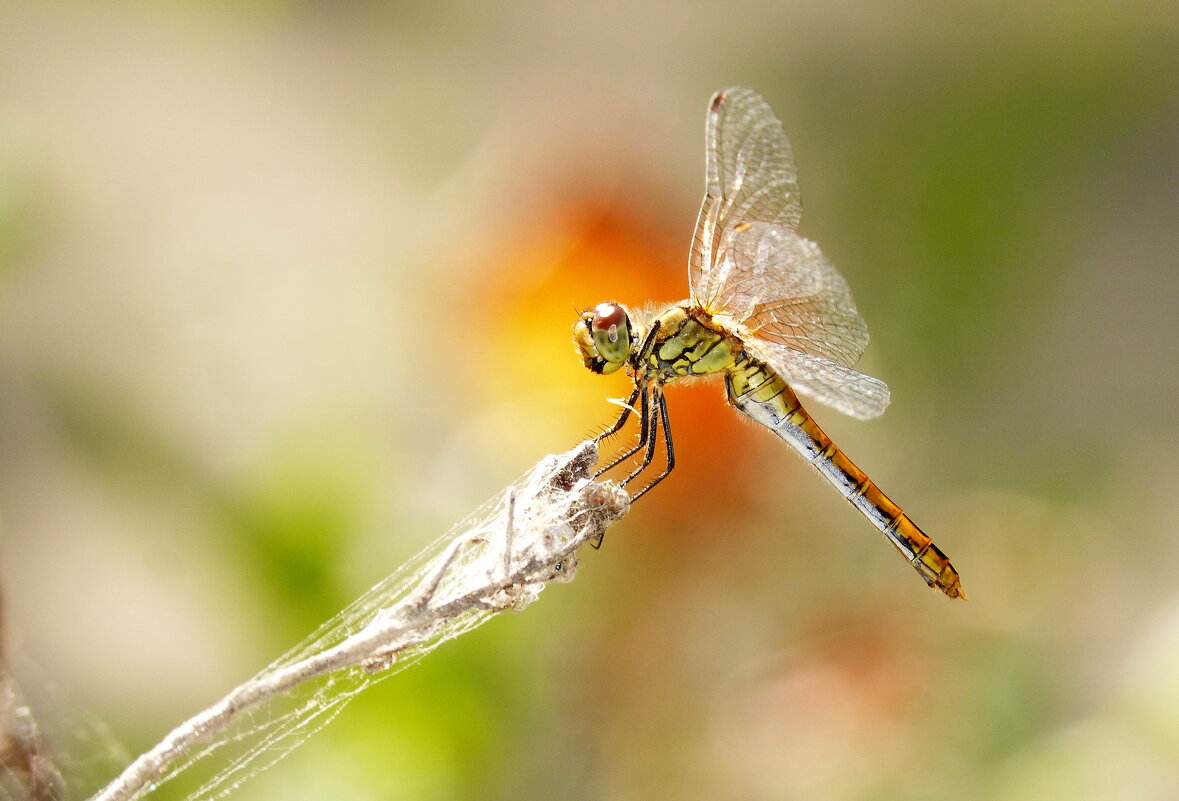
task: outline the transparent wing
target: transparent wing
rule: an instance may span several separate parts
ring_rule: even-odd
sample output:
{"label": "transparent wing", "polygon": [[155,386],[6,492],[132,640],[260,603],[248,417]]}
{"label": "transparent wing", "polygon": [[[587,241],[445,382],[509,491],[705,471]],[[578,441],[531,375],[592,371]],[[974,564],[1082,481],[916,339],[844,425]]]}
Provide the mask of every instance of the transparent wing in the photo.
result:
{"label": "transparent wing", "polygon": [[859,419],[877,418],[890,403],[890,391],[884,382],[821,356],[801,352],[786,346],[751,338],[746,345],[779,373],[793,389],[839,411]]}
{"label": "transparent wing", "polygon": [[733,88],[715,94],[709,106],[706,131],[706,192],[698,218],[689,266],[692,300],[737,334],[798,391],[849,415],[863,419],[879,416],[891,399],[885,383],[852,369],[868,343],[868,332],[843,278],[815,244],[794,233],[801,216],[800,197],[791,147],[779,121],[764,99],[749,89]]}
{"label": "transparent wing", "polygon": [[847,283],[814,243],[799,236],[794,231],[766,223],[741,224],[726,232],[720,244],[718,265],[713,268],[717,285],[715,291],[715,309],[739,323],[752,336],[851,367],[858,361],[869,340],[867,328],[856,308]]}
{"label": "transparent wing", "polygon": [[735,87],[716,93],[710,102],[706,126],[706,191],[699,214],[690,256],[689,277],[693,301],[705,308],[713,308],[713,298],[719,285],[713,273],[724,232],[742,222],[768,222],[793,230],[801,218],[801,204],[792,150],[780,123],[765,100],[752,90]]}

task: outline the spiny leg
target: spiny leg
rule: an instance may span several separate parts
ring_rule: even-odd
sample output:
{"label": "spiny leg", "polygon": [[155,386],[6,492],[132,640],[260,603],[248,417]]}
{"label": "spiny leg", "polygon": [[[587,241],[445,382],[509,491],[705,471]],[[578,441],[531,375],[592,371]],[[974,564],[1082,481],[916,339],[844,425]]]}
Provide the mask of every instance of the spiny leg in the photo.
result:
{"label": "spiny leg", "polygon": [[635,389],[624,405],[622,413],[613,425],[608,429],[597,435],[594,439],[596,443],[615,434],[620,431],[632,412],[636,400],[638,400],[641,390],[640,386],[636,385]]}
{"label": "spiny leg", "polygon": [[[644,428],[641,441],[645,441],[646,447],[642,463],[621,482],[624,487],[632,481],[650,465],[654,457],[658,439],[658,420],[653,410],[648,408],[648,404],[644,403]],[[661,402],[662,394],[657,387],[650,392],[651,404],[658,406]]]}
{"label": "spiny leg", "polygon": [[[615,467],[623,461],[631,457],[646,445],[649,449],[644,466],[650,461],[653,442],[649,446],[651,427],[649,421],[653,419],[650,413],[650,392],[647,387],[641,386],[636,388],[635,394],[642,392],[642,399],[638,413],[640,420],[640,437],[638,443],[633,447],[596,472],[594,479]],[[604,537],[604,533],[590,543],[596,549],[600,548]],[[637,475],[643,469],[642,466],[622,482],[623,486]],[[632,395],[623,419],[633,405],[634,395]]]}
{"label": "spiny leg", "polygon": [[640,366],[648,363],[654,350],[662,321],[656,320],[645,336],[641,347],[636,356],[632,355],[632,365],[636,372],[636,386],[627,402],[623,412],[612,427],[594,439],[597,442],[619,431],[629,417],[636,399],[642,394],[642,408],[640,414],[640,439],[634,447],[619,456],[604,467],[594,473],[595,479],[632,456],[646,445],[649,429],[649,411],[648,396],[651,391],[648,384],[642,377],[642,370]]}
{"label": "spiny leg", "polygon": [[[608,464],[595,472],[594,477],[598,477],[615,467],[641,450],[647,443],[649,424],[649,399],[644,387],[636,387],[619,421],[624,421],[633,409],[634,401],[639,393],[642,393],[641,407],[638,413],[640,420],[640,437],[636,445],[627,451],[619,455]],[[614,428],[602,435],[599,439],[616,432],[621,426],[617,423]]]}
{"label": "spiny leg", "polygon": [[[661,391],[657,391],[655,402],[659,409],[661,423],[663,428],[666,451],[666,463],[664,471],[650,483],[632,497],[632,503],[654,487],[671,473],[675,465],[675,456],[666,398]],[[654,431],[651,439],[654,440]],[[652,426],[654,427],[654,420]]]}
{"label": "spiny leg", "polygon": [[[667,445],[667,464],[662,474],[631,498],[632,503],[653,487],[669,474],[674,464],[674,454],[672,449],[670,429],[665,399],[660,388],[656,387],[644,392],[641,413],[641,436],[637,445],[610,465],[607,469],[614,466],[624,459],[631,456],[646,444],[646,451],[643,461],[628,477],[621,482],[622,486],[626,486],[649,466],[653,460],[658,438],[659,423],[661,419]],[[601,547],[603,536],[600,536],[590,544],[596,549]],[[659,409],[659,419],[652,412],[651,403]]]}

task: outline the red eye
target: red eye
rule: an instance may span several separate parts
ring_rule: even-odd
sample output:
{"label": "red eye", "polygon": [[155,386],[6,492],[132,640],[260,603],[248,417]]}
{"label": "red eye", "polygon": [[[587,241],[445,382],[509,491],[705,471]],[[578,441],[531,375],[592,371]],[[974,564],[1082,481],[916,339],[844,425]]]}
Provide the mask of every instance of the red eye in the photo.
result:
{"label": "red eye", "polygon": [[594,329],[601,331],[606,331],[615,326],[623,326],[626,319],[626,315],[622,307],[613,303],[602,303],[595,308],[593,318],[591,324]]}

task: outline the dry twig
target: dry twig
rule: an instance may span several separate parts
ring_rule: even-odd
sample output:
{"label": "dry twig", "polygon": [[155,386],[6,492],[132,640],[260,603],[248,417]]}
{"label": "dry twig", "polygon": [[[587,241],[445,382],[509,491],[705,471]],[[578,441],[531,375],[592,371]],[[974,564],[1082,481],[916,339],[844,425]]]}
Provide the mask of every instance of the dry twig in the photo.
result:
{"label": "dry twig", "polygon": [[[591,478],[598,456],[596,443],[588,440],[564,455],[550,456],[429,549],[416,565],[394,574],[330,621],[306,642],[202,712],[177,727],[157,745],[137,758],[91,801],[125,801],[148,791],[210,752],[230,742],[245,741],[254,743],[218,776],[198,790],[193,799],[224,795],[255,773],[282,758],[311,733],[332,719],[349,699],[373,681],[502,611],[519,611],[529,605],[548,581],[571,581],[578,564],[577,549],[599,540],[607,528],[629,510],[629,495],[617,485]],[[323,682],[289,712],[256,719],[254,709],[323,678]]]}

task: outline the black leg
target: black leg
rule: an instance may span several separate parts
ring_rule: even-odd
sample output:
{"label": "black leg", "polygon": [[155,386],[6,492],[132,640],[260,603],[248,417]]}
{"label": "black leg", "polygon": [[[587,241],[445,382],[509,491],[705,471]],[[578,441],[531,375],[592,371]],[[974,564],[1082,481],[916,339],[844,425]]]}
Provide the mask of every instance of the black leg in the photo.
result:
{"label": "black leg", "polygon": [[[661,323],[657,319],[646,335],[633,366],[636,372],[636,387],[622,413],[612,427],[594,439],[599,441],[620,431],[631,413],[636,399],[641,396],[641,404],[639,412],[640,437],[635,445],[595,472],[594,479],[602,475],[646,448],[642,464],[621,482],[624,487],[648,467],[653,460],[658,434],[659,423],[651,407],[652,402],[659,403],[665,432],[669,431],[666,421],[667,415],[661,388],[657,385],[648,384],[642,377],[641,365],[647,365],[651,360]],[[666,472],[655,481],[666,476]]]}
{"label": "black leg", "polygon": [[657,335],[661,326],[661,321],[656,320],[649,331],[647,333],[638,357],[638,365],[646,365],[650,360],[654,350]]}
{"label": "black leg", "polygon": [[662,322],[656,320],[646,335],[638,352],[637,357],[633,355],[630,369],[634,370],[636,385],[621,414],[612,427],[595,437],[595,442],[599,442],[621,430],[634,408],[635,401],[642,395],[642,406],[640,424],[640,441],[634,448],[619,456],[608,465],[598,470],[594,476],[596,478],[638,452],[646,443],[648,428],[648,383],[642,378],[643,370],[641,366],[649,363]]}
{"label": "black leg", "polygon": [[658,425],[657,408],[662,398],[662,393],[656,389],[651,392],[650,402],[655,408],[647,408],[645,403],[644,415],[645,427],[641,439],[645,444],[645,452],[641,464],[630,473],[621,483],[624,487],[630,483],[650,465],[654,457],[658,439]]}
{"label": "black leg", "polygon": [[615,434],[620,431],[632,412],[635,401],[638,400],[641,388],[637,386],[624,406],[621,414],[614,424],[607,430],[601,433],[594,438],[596,443]]}
{"label": "black leg", "polygon": [[[640,437],[636,445],[627,451],[621,454],[604,467],[596,471],[594,475],[595,478],[612,469],[625,460],[631,457],[644,447],[647,443],[650,413],[649,406],[649,397],[644,388],[638,387],[628,401],[628,405],[620,420],[625,421],[630,412],[636,397],[641,391],[641,407],[639,411],[640,425]],[[617,431],[612,430],[601,436],[607,436]]]}
{"label": "black leg", "polygon": [[[639,451],[646,443],[648,429],[649,409],[649,397],[645,387],[637,386],[627,401],[623,411],[616,423],[610,429],[596,437],[595,441],[599,442],[619,431],[632,412],[636,400],[641,396],[641,406],[638,412],[640,420],[640,438],[637,444],[629,450],[620,455],[605,466],[596,471],[594,475],[595,479],[613,468]],[[604,532],[590,543],[596,550],[601,547],[604,537]]]}
{"label": "black leg", "polygon": [[[659,391],[655,402],[659,408],[660,418],[664,434],[666,450],[666,463],[664,471],[650,483],[632,497],[632,503],[654,487],[671,473],[675,465],[675,455],[669,418],[665,396]],[[652,424],[654,427],[654,418]],[[652,438],[654,441],[654,432]]]}

